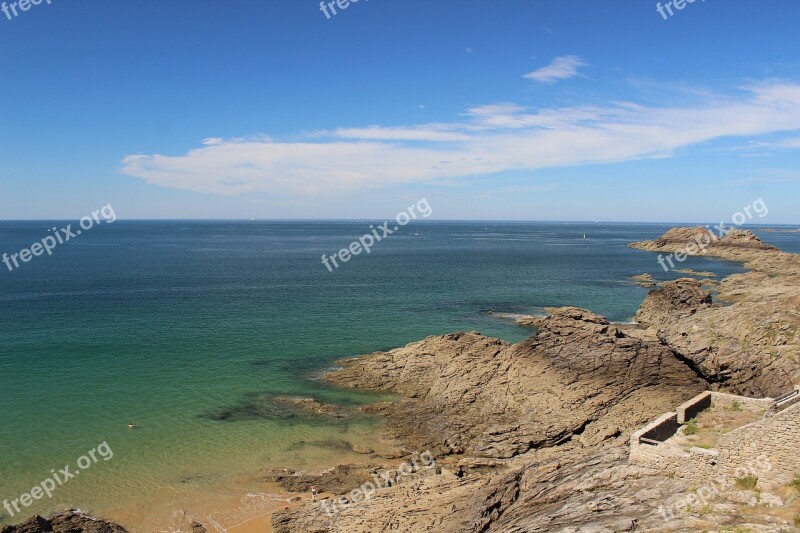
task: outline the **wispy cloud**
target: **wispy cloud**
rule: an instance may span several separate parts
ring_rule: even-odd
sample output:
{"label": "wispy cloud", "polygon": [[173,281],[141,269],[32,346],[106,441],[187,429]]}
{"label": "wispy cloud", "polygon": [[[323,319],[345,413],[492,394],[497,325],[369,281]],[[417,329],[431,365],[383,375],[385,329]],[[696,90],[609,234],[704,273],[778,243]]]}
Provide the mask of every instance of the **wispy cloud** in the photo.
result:
{"label": "wispy cloud", "polygon": [[506,102],[472,107],[458,121],[394,127],[371,126],[319,132],[302,140],[250,139],[206,139],[200,147],[178,156],[155,154],[128,155],[122,162],[122,172],[157,185],[201,192],[230,195],[252,192],[303,195],[400,185],[460,180],[510,171],[533,171],[546,168],[612,163],[672,156],[675,150],[723,138],[752,138],[800,130],[800,84],[766,82],[744,88],[733,95],[710,95],[688,104],[658,106],[616,101],[600,105],[537,109]]}
{"label": "wispy cloud", "polygon": [[792,170],[778,169],[763,169],[756,175],[746,178],[733,181],[731,185],[759,185],[795,183],[800,182],[800,172]]}
{"label": "wispy cloud", "polygon": [[779,142],[778,146],[782,148],[793,149],[800,149],[800,137],[796,138],[786,139]]}
{"label": "wispy cloud", "polygon": [[573,55],[556,57],[551,64],[524,75],[523,77],[540,83],[551,84],[577,76],[580,68],[588,65],[580,58]]}
{"label": "wispy cloud", "polygon": [[740,153],[745,157],[767,157],[775,155],[775,153],[784,150],[796,150],[800,149],[800,137],[788,137],[782,139],[772,140],[749,141],[747,144],[730,148],[731,151]]}
{"label": "wispy cloud", "polygon": [[440,142],[449,141],[467,141],[470,137],[466,133],[451,131],[445,126],[438,130],[435,125],[428,125],[428,126],[417,128],[388,128],[377,126],[373,126],[365,128],[340,128],[335,131],[335,136],[345,139],[393,140],[402,141],[436,141]]}
{"label": "wispy cloud", "polygon": [[787,138],[775,141],[754,142],[749,145],[750,147],[758,149],[768,148],[787,149],[800,149],[800,138],[795,137],[793,138]]}

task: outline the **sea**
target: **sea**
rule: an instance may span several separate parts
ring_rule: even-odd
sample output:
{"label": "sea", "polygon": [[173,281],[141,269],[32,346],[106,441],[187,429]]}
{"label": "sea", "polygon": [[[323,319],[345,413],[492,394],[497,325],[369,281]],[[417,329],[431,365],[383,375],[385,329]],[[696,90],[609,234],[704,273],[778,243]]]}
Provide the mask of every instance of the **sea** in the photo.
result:
{"label": "sea", "polygon": [[[330,272],[320,258],[343,249],[383,221],[120,221],[102,223],[12,270],[0,263],[0,501],[19,501],[20,510],[0,506],[0,524],[15,523],[34,514],[74,507],[119,521],[131,531],[177,531],[187,518],[210,519],[218,530],[231,530],[254,512],[238,507],[241,501],[282,503],[282,496],[263,480],[271,468],[313,470],[360,458],[350,449],[354,443],[378,449],[383,445],[379,420],[357,415],[340,418],[309,416],[292,408],[285,398],[311,398],[353,408],[385,397],[331,387],[318,378],[339,359],[397,347],[431,335],[473,330],[514,343],[536,333],[515,323],[519,315],[544,315],[545,308],[570,305],[588,308],[618,322],[630,322],[649,289],[632,282],[631,276],[648,272],[660,281],[686,276],[679,272],[664,272],[654,254],[629,248],[628,242],[656,238],[673,225],[587,222],[412,222]],[[75,221],[0,221],[0,253],[14,254]],[[705,258],[688,258],[679,266],[723,276],[744,271],[740,264]],[[800,253],[800,234],[755,229],[763,240]],[[50,497],[33,488],[51,485]]]}

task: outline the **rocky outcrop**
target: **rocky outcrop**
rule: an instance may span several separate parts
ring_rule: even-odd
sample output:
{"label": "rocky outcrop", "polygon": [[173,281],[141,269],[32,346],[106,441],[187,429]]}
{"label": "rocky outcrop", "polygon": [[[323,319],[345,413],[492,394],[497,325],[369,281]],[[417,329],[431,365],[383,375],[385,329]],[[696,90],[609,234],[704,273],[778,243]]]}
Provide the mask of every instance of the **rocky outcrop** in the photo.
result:
{"label": "rocky outcrop", "polygon": [[0,529],[0,533],[128,533],[125,529],[118,525],[93,518],[75,510],[57,514],[48,519],[39,516],[35,516],[18,525],[12,526],[6,526]]}
{"label": "rocky outcrop", "polygon": [[472,332],[432,337],[396,350],[341,362],[342,368],[329,374],[326,379],[341,386],[400,394],[405,400],[373,408],[389,417],[387,427],[391,435],[418,450],[429,450],[436,455],[463,454],[476,457],[509,458],[532,449],[562,443],[576,437],[591,441],[619,432],[626,424],[600,421],[612,410],[624,411],[629,422],[646,419],[654,413],[652,407],[669,397],[683,398],[688,391],[702,390],[705,384],[695,377],[664,346],[630,337],[599,315],[578,308],[563,308],[544,319],[537,335],[524,342],[513,345]]}
{"label": "rocky outcrop", "polygon": [[[711,305],[709,292],[703,290],[698,282],[686,279],[666,283],[662,288],[651,291],[637,314],[637,320],[650,326],[661,342],[690,364],[704,379],[729,392],[760,397],[779,395],[800,381],[800,259],[797,255],[784,253],[762,242],[749,231],[732,230],[722,239],[710,245],[703,254],[742,262],[754,271],[725,278],[718,286],[718,298],[731,306]],[[633,247],[664,253],[685,249],[704,228],[675,228],[653,242],[633,243]]]}
{"label": "rocky outcrop", "polygon": [[782,252],[773,246],[763,242],[749,230],[731,229],[721,238],[713,231],[699,226],[674,228],[655,240],[634,242],[628,245],[637,249],[665,254],[675,254],[674,264],[676,269],[680,263],[676,256],[680,252],[689,256],[702,256],[715,257],[743,263],[749,269],[769,274],[784,279],[794,279],[794,284],[800,276],[800,255]]}
{"label": "rocky outcrop", "polygon": [[[276,513],[272,522],[277,533],[312,532],[365,532],[378,530],[459,532],[474,531],[551,531],[530,527],[549,523],[577,524],[580,520],[597,523],[598,515],[586,514],[585,503],[612,525],[625,523],[621,510],[644,516],[649,510],[643,505],[595,505],[594,500],[608,497],[608,471],[626,460],[621,448],[634,427],[664,410],[671,398],[683,400],[687,391],[702,391],[706,386],[660,343],[633,338],[596,313],[569,307],[549,310],[550,316],[542,320],[537,336],[513,345],[472,332],[432,337],[406,347],[341,362],[342,368],[328,375],[327,379],[339,385],[398,394],[405,399],[372,408],[387,416],[387,431],[413,449],[430,450],[442,465],[440,473],[379,490],[367,504],[353,504],[330,516],[319,505]],[[563,507],[559,517],[531,512],[531,506],[555,506],[558,501]],[[619,474],[615,487],[621,494],[629,484],[626,475]],[[596,495],[587,489],[591,463]],[[614,453],[595,455],[606,446],[618,449]]]}
{"label": "rocky outcrop", "polygon": [[729,229],[717,230],[700,226],[694,227],[678,227],[672,229],[653,241],[642,241],[631,243],[631,247],[648,251],[671,252],[685,251],[690,255],[715,255],[719,252],[711,253],[712,249],[723,250],[727,249],[731,253],[735,253],[735,250],[758,251],[779,251],[776,247],[764,243],[749,230],[735,229]]}
{"label": "rocky outcrop", "polygon": [[652,290],[648,295],[637,312],[635,318],[640,324],[655,325],[661,324],[668,316],[691,316],[701,309],[711,306],[712,302],[711,292],[703,289],[701,283],[694,279],[684,278],[663,284],[662,287]]}

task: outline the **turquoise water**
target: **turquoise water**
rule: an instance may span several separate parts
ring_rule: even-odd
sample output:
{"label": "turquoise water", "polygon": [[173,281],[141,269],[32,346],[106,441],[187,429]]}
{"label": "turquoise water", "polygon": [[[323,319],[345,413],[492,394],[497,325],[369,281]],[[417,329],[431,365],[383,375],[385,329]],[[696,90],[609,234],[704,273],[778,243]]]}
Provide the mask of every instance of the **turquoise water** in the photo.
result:
{"label": "turquoise water", "polygon": [[[317,420],[286,411],[273,401],[275,395],[295,395],[348,404],[370,402],[371,396],[333,389],[314,378],[340,358],[398,346],[431,335],[469,329],[516,342],[533,333],[496,313],[540,314],[548,306],[573,305],[590,308],[616,321],[629,321],[648,291],[627,278],[647,271],[664,280],[682,276],[661,271],[653,254],[629,249],[627,242],[658,237],[669,225],[569,223],[427,223],[408,226],[331,273],[321,264],[320,255],[334,253],[367,231],[370,222],[118,222],[97,227],[9,273],[0,263],[0,400],[0,499],[16,497],[104,441],[113,449],[114,459],[97,463],[57,491],[52,499],[36,502],[23,515],[73,505],[131,519],[155,501],[190,507],[205,498],[257,485],[257,469],[272,465],[301,467],[335,461],[344,454],[341,440],[369,442],[374,438],[375,422],[367,419]],[[0,222],[0,252],[15,253],[48,235],[46,229],[66,222]],[[715,271],[721,276],[742,271],[738,264],[690,257],[682,267]],[[787,249],[797,245],[798,234],[763,234]],[[12,521],[1,508],[0,524]]]}

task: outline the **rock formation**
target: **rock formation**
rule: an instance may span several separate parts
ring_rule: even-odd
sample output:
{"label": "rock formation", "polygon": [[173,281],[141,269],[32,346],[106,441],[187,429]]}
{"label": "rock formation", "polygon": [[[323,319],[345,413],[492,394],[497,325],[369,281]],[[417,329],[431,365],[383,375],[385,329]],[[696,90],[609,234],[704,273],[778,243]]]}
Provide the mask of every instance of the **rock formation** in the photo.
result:
{"label": "rock formation", "polygon": [[[760,397],[778,395],[800,381],[800,256],[782,252],[762,242],[749,231],[732,230],[724,237],[696,254],[744,262],[752,271],[727,277],[718,286],[720,300],[732,304],[727,306],[711,306],[710,293],[702,290],[699,283],[688,279],[677,280],[651,292],[637,314],[637,320],[651,327],[660,340],[712,384],[732,392]],[[672,253],[687,249],[703,233],[708,231],[703,228],[675,228],[654,241],[633,243],[633,247],[661,253]]]}
{"label": "rock formation", "polygon": [[667,397],[683,397],[687,391],[703,390],[705,384],[693,375],[663,346],[630,337],[598,315],[578,308],[563,308],[544,319],[537,335],[526,341],[513,345],[475,333],[460,333],[429,338],[396,350],[340,362],[343,368],[328,374],[327,379],[335,384],[367,390],[398,393],[406,400],[374,408],[387,415],[389,432],[415,450],[429,450],[436,455],[464,454],[476,457],[509,458],[535,448],[563,443],[575,437],[591,442],[619,431],[618,425],[599,421],[612,411],[632,419],[645,420],[654,413],[646,407]]}
{"label": "rock formation", "polygon": [[125,529],[115,524],[90,517],[78,511],[73,510],[57,514],[48,519],[39,516],[35,516],[16,526],[6,526],[0,529],[0,533],[128,533]]}
{"label": "rock formation", "polygon": [[703,289],[701,283],[695,279],[684,278],[665,283],[662,287],[652,290],[642,304],[637,312],[635,317],[638,322],[644,324],[659,324],[663,322],[669,317],[690,316],[700,310],[711,306],[712,300],[711,292]]}

